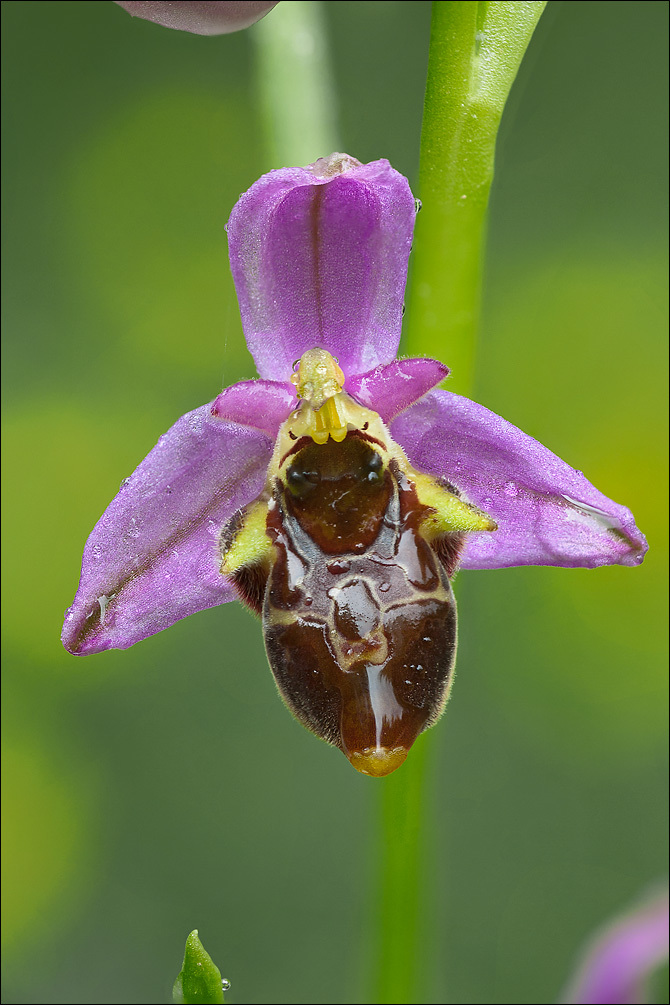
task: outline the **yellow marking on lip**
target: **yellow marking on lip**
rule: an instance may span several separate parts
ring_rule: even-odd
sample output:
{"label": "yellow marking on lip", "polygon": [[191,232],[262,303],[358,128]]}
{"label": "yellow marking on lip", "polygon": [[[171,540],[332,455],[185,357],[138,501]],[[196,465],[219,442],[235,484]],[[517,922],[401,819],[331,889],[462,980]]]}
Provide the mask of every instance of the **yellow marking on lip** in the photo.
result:
{"label": "yellow marking on lip", "polygon": [[410,476],[415,484],[417,495],[420,502],[435,511],[422,522],[422,529],[429,539],[441,533],[492,531],[497,530],[497,524],[490,516],[441,485],[432,476],[414,471]]}
{"label": "yellow marking on lip", "polygon": [[245,514],[243,522],[222,558],[220,570],[223,575],[230,576],[243,567],[260,563],[270,558],[272,554],[273,546],[266,532],[266,521],[268,510],[268,503],[257,501],[249,507]]}
{"label": "yellow marking on lip", "polygon": [[382,777],[389,774],[398,768],[406,759],[408,752],[407,748],[400,746],[391,749],[380,747],[372,747],[366,748],[362,751],[353,751],[347,755],[353,767],[360,772],[375,777]]}

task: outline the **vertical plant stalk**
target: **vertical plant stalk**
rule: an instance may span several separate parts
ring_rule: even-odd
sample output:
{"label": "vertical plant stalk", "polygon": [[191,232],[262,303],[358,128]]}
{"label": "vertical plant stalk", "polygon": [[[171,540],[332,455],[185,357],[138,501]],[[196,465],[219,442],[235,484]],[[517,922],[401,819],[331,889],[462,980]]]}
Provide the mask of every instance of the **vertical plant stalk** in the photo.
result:
{"label": "vertical plant stalk", "polygon": [[373,930],[368,968],[372,970],[369,1001],[383,1005],[406,1005],[423,1000],[422,991],[426,962],[430,957],[430,924],[431,910],[426,863],[433,860],[431,800],[429,796],[434,735],[426,734],[415,743],[410,756],[400,770],[380,781],[379,832],[374,839],[372,854],[378,869],[376,890],[372,898]]}
{"label": "vertical plant stalk", "polygon": [[256,46],[257,78],[267,157],[272,168],[308,164],[339,149],[336,93],[330,61],[323,5],[317,1],[285,0],[251,30]]}
{"label": "vertical plant stalk", "polygon": [[[467,394],[473,378],[488,200],[493,176],[496,138],[505,103],[526,49],[546,2],[466,2],[439,0],[433,4],[427,80],[422,127],[419,190],[423,211],[418,218],[414,244],[414,261],[403,348],[410,355],[433,355],[443,359],[452,367],[449,389]],[[380,870],[377,902],[380,925],[373,1002],[408,1004],[422,999],[422,983],[430,972],[429,883],[433,850],[430,844],[430,779],[434,738],[426,736],[399,772],[382,781],[381,804],[382,833],[376,848]]]}
{"label": "vertical plant stalk", "polygon": [[472,383],[480,299],[483,251],[487,208],[493,174],[496,137],[507,97],[530,39],[546,4],[542,2],[464,2],[444,0],[433,3],[429,59],[421,141],[419,189],[423,210],[418,219],[415,240],[413,281],[408,306],[406,352],[412,355],[432,354],[444,359],[452,369],[449,389],[466,394]]}

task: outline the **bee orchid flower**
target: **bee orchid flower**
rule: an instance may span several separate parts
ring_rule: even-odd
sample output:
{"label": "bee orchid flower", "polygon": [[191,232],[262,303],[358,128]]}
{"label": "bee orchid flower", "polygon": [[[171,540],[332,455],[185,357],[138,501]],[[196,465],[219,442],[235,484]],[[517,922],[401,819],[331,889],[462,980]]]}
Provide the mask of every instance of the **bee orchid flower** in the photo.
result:
{"label": "bee orchid flower", "polygon": [[302,724],[343,751],[358,771],[386,775],[401,764],[417,735],[437,720],[447,700],[456,651],[456,611],[451,582],[457,569],[491,569],[526,564],[577,567],[640,564],[647,546],[628,509],[611,501],[547,448],[479,404],[439,388],[449,369],[434,358],[397,359],[405,286],[416,208],[407,180],[383,160],[365,164],[336,153],[309,166],[271,171],[254,184],[234,206],[227,229],[231,264],[245,336],[260,376],[225,389],[215,400],[181,417],[124,483],[86,543],[79,588],[64,624],[63,645],[77,656],[129,646],[198,611],[239,598],[261,615],[268,658],[281,695]]}

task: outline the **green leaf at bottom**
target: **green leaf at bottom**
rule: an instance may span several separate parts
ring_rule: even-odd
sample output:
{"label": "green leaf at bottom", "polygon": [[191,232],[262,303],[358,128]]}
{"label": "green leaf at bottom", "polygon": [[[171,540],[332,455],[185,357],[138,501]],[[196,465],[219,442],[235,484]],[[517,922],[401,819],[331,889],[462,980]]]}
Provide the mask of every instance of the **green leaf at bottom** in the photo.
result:
{"label": "green leaf at bottom", "polygon": [[198,931],[194,930],[187,938],[182,969],[173,985],[173,1001],[179,1005],[191,1005],[191,1003],[223,1003],[224,999],[221,973],[204,948],[198,937]]}

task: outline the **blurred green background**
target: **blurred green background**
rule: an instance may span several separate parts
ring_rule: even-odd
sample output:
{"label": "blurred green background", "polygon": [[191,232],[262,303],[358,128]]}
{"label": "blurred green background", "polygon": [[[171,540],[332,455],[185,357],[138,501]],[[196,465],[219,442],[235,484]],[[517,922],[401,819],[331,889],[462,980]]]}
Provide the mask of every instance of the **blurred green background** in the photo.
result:
{"label": "blurred green background", "polygon": [[[178,415],[213,398],[223,385],[252,375],[227,264],[224,224],[238,195],[267,168],[255,86],[253,31],[207,39],[132,20],[112,2],[4,2],[4,433],[5,905],[5,996],[9,1003],[167,1002],[188,932],[194,928],[232,986],[231,1003],[360,1002],[374,923],[368,904],[374,867],[378,786],[294,723],[275,694],[256,621],[236,604],[204,612],[127,651],[76,660],[59,647],[61,616],[74,595],[84,539],[122,481]],[[457,680],[448,713],[433,733],[438,750],[431,835],[435,860],[425,921],[430,958],[416,1002],[549,1002],[556,999],[585,936],[665,872],[664,775],[667,541],[665,375],[665,2],[549,3],[516,84],[503,123],[491,209],[486,291],[475,397],[550,446],[613,498],[631,506],[652,547],[643,568],[588,571],[529,569],[463,574],[458,581],[461,635]],[[385,156],[415,184],[431,4],[429,2],[327,2],[344,149],[364,161]]]}

